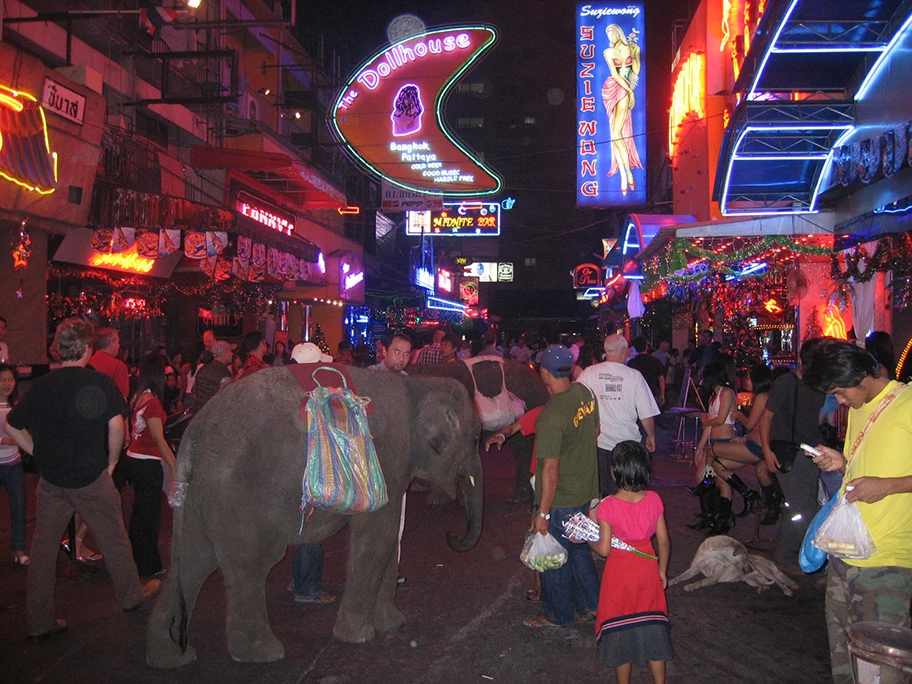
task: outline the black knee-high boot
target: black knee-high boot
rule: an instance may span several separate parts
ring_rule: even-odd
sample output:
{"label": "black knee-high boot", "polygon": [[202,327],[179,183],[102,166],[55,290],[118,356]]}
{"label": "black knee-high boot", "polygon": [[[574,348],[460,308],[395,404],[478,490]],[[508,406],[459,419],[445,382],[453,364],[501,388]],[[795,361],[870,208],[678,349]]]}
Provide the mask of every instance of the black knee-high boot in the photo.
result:
{"label": "black knee-high boot", "polygon": [[781,512],[781,507],[784,497],[778,482],[774,480],[773,484],[762,486],[764,502],[767,508],[767,513],[760,522],[761,525],[773,525],[777,522]]}
{"label": "black knee-high boot", "polygon": [[723,535],[727,534],[735,522],[735,518],[732,512],[732,499],[720,498],[718,510],[715,516],[707,536]]}
{"label": "black knee-high boot", "polygon": [[737,514],[737,517],[744,517],[753,509],[755,504],[760,500],[760,495],[754,490],[747,486],[745,482],[736,474],[733,473],[731,476],[724,479],[742,496],[744,505],[741,512]]}
{"label": "black knee-high boot", "polygon": [[715,516],[715,512],[718,506],[717,501],[719,497],[718,487],[714,485],[704,488],[699,495],[700,507],[700,519],[696,523],[687,525],[688,528],[698,530],[706,529],[712,526]]}

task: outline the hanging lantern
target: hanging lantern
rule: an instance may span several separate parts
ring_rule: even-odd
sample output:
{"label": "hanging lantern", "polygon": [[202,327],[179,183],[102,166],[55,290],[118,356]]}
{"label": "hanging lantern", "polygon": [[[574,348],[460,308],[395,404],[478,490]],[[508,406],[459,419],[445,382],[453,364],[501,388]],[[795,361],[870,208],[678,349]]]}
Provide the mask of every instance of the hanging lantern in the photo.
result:
{"label": "hanging lantern", "polygon": [[20,224],[18,233],[14,238],[11,245],[12,251],[13,264],[15,270],[25,270],[28,266],[32,251],[31,248],[31,240],[27,230],[28,219],[23,219]]}

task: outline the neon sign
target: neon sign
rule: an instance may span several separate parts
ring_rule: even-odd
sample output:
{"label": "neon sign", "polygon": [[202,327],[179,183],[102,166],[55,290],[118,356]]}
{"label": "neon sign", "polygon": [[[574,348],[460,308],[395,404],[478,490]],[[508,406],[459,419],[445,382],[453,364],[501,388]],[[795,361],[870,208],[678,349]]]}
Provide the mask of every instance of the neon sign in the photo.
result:
{"label": "neon sign", "polygon": [[577,206],[597,207],[646,204],[645,140],[646,126],[645,88],[645,18],[643,2],[600,1],[579,3],[576,16],[577,112]]}
{"label": "neon sign", "polygon": [[295,216],[280,211],[278,208],[272,207],[244,192],[239,192],[237,200],[237,210],[243,215],[265,226],[290,236],[294,233],[295,225]]}
{"label": "neon sign", "polygon": [[480,236],[500,236],[501,218],[501,204],[497,202],[487,202],[466,200],[462,202],[444,202],[442,211],[411,211],[407,213],[406,234],[411,235]]}
{"label": "neon sign", "polygon": [[671,159],[676,159],[680,135],[683,127],[688,121],[701,120],[705,117],[705,78],[706,60],[705,55],[695,53],[688,56],[676,76],[669,115],[669,137],[668,141]]}
{"label": "neon sign", "polygon": [[90,266],[113,268],[119,270],[136,273],[147,274],[155,267],[155,260],[139,256],[137,252],[137,245],[134,243],[127,251],[118,253],[95,253],[90,257]]}
{"label": "neon sign", "polygon": [[352,273],[345,276],[343,280],[343,286],[345,290],[349,290],[364,280],[364,271],[357,271],[359,272]]}
{"label": "neon sign", "polygon": [[433,291],[434,289],[434,276],[431,272],[424,268],[418,267],[415,272],[415,284],[425,289]]}
{"label": "neon sign", "polygon": [[437,273],[437,285],[438,289],[451,293],[453,292],[453,279],[450,271],[443,269],[439,269]]}
{"label": "neon sign", "polygon": [[502,181],[498,174],[474,155],[448,131],[443,115],[443,105],[449,90],[496,42],[496,30],[489,26],[466,26],[430,30],[386,46],[362,63],[339,93],[331,110],[331,128],[335,137],[351,156],[369,172],[397,187],[421,194],[441,194],[451,197],[488,196],[501,191]]}
{"label": "neon sign", "polygon": [[1,119],[8,128],[0,127],[0,177],[16,184],[25,189],[44,195],[55,192],[58,179],[58,154],[51,151],[44,111],[35,97],[29,94],[0,86],[0,108],[8,110]]}
{"label": "neon sign", "polygon": [[426,308],[453,312],[464,313],[466,312],[466,305],[435,297],[429,296],[427,300]]}
{"label": "neon sign", "polygon": [[825,328],[823,332],[823,336],[830,337],[843,340],[847,339],[846,327],[838,308],[833,307],[829,307],[824,315],[825,323]]}

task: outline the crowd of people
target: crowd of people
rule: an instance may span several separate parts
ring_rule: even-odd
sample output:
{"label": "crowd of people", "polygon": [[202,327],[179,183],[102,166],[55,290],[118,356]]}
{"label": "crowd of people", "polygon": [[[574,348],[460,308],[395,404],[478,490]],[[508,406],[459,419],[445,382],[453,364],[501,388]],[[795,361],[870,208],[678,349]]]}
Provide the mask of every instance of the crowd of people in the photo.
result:
{"label": "crowd of people", "polygon": [[[541,602],[542,614],[523,621],[528,628],[561,629],[576,622],[595,622],[598,659],[615,669],[619,682],[630,681],[632,666],[648,666],[655,682],[664,681],[665,663],[672,655],[665,591],[670,543],[661,497],[648,489],[651,453],[656,450],[656,418],[677,400],[685,369],[698,381],[703,431],[694,455],[700,519],[691,528],[725,535],[735,522],[734,493],[743,497],[742,515],[758,513],[762,524],[775,524],[786,506],[789,513],[778,528],[774,559],[786,572],[799,573],[798,554],[808,526],[818,510],[818,490],[856,502],[877,549],[868,559],[831,558],[827,574],[827,621],[834,682],[852,682],[848,628],[854,622],[874,619],[908,627],[912,582],[912,395],[895,377],[891,343],[886,333],[872,333],[867,350],[848,342],[826,338],[809,339],[801,346],[796,367],[771,368],[761,363],[740,371],[710,330],[682,354],[664,341],[651,350],[645,338],[607,335],[600,347],[579,337],[552,344],[519,337],[502,346],[492,330],[471,343],[442,328],[424,335],[402,330],[379,340],[371,357],[343,342],[331,357],[311,342],[292,346],[279,339],[272,350],[260,331],[249,332],[238,345],[204,332],[201,352],[189,363],[157,346],[131,370],[122,359],[118,332],[74,317],[58,325],[54,345],[61,367],[36,381],[18,402],[15,367],[0,361],[0,483],[7,491],[11,513],[11,548],[16,564],[28,567],[27,620],[29,641],[40,641],[67,628],[63,620],[55,618],[53,600],[57,552],[70,518],[78,515],[77,553],[87,561],[105,559],[123,609],[134,610],[157,593],[165,570],[159,549],[162,497],[168,491],[177,458],[164,430],[170,414],[186,409],[197,412],[224,387],[261,370],[293,363],[335,362],[405,375],[409,365],[450,363],[473,356],[512,360],[535,367],[550,393],[550,401],[489,435],[484,447],[501,446],[514,434],[535,435],[534,489],[536,501],[529,532],[553,536],[566,552],[568,561],[558,569],[540,572],[527,598]],[[322,590],[322,546],[312,543],[296,549],[289,589],[303,603],[332,603],[336,597]],[[37,518],[30,554],[26,553],[23,455],[33,458],[39,472]],[[589,547],[564,537],[564,523],[581,512],[600,528],[600,539],[589,546],[608,560],[600,582]],[[133,487],[134,500],[129,521],[122,519],[119,491]],[[762,491],[752,490],[736,472],[751,469]],[[793,447],[802,442],[818,448],[812,459]],[[91,530],[100,552],[84,547],[86,528]],[[613,536],[637,552],[613,549]],[[399,538],[406,518],[403,496]]]}

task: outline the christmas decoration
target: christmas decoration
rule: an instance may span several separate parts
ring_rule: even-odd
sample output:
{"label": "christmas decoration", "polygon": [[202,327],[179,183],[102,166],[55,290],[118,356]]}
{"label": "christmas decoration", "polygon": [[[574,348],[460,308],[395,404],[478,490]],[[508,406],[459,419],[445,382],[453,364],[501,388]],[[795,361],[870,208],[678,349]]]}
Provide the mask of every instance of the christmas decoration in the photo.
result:
{"label": "christmas decoration", "polygon": [[330,348],[326,341],[326,336],[319,323],[315,323],[314,333],[311,337],[310,341],[319,347],[323,353],[330,354]]}
{"label": "christmas decoration", "polygon": [[13,263],[15,270],[23,270],[28,267],[31,254],[31,240],[27,230],[28,219],[23,219],[20,223],[18,232],[11,243]]}
{"label": "christmas decoration", "polygon": [[818,313],[818,308],[815,304],[812,308],[807,320],[807,324],[803,341],[814,338],[821,337],[822,335],[822,331],[820,325]]}

